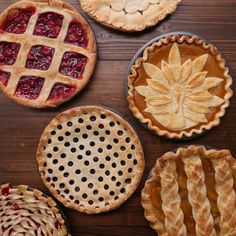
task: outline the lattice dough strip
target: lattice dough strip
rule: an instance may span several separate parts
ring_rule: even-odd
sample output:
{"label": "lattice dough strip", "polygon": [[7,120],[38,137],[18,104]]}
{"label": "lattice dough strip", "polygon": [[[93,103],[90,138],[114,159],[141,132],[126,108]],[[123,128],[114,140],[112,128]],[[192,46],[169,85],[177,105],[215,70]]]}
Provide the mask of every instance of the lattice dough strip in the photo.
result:
{"label": "lattice dough strip", "polygon": [[[203,171],[201,159],[198,155],[192,155],[182,158],[185,166],[185,172],[188,177],[187,182],[188,196],[189,202],[192,207],[193,216],[196,222],[196,234],[200,236],[205,236],[205,232],[207,232],[209,236],[215,236],[216,232],[214,228],[213,219],[210,209],[210,203],[206,195],[205,175]],[[202,220],[203,218],[208,220],[203,225]]]}
{"label": "lattice dough strip", "polygon": [[180,206],[181,204],[181,200],[179,195],[178,192],[179,189],[177,179],[176,164],[174,161],[171,161],[167,162],[162,172],[160,173],[162,190],[161,189],[162,207],[163,211],[165,215],[165,227],[167,231],[170,235],[174,235],[185,236],[187,235],[187,231],[186,227],[184,223],[184,215]]}
{"label": "lattice dough strip", "polygon": [[217,202],[218,207],[221,214],[221,224],[220,222],[221,230],[221,235],[236,235],[236,229],[234,226],[233,232],[231,227],[236,225],[236,196],[234,188],[234,179],[233,172],[229,164],[226,160],[222,159],[213,159],[212,161],[215,172],[216,187],[216,191],[218,195]]}

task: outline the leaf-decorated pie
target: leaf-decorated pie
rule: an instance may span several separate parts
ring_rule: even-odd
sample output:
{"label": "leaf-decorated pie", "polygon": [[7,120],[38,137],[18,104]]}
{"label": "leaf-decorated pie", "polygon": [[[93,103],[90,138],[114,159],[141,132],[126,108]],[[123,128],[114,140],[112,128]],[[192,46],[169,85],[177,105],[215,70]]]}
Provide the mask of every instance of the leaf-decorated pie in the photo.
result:
{"label": "leaf-decorated pie", "polygon": [[64,102],[70,99],[83,89],[88,82],[93,72],[96,60],[96,42],[92,31],[90,27],[83,17],[73,8],[69,5],[59,0],[44,0],[40,1],[34,0],[22,0],[10,6],[0,14],[0,88],[5,94],[16,102],[26,106],[39,108],[48,107],[55,107]]}
{"label": "leaf-decorated pie", "polygon": [[39,144],[37,154],[40,175],[44,183],[59,201],[66,206],[85,213],[91,214],[109,211],[118,207],[132,195],[139,183],[144,170],[144,156],[140,142],[136,134],[128,122],[117,114],[104,108],[95,106],[84,106],[69,110],[59,115],[51,121],[44,131]]}
{"label": "leaf-decorated pie", "polygon": [[64,219],[59,210],[56,204],[52,198],[46,197],[43,193],[36,189],[32,189],[24,185],[20,185],[16,187],[13,187],[8,184],[0,185],[0,236],[21,236],[25,235],[34,236],[71,236],[67,229]]}
{"label": "leaf-decorated pie", "polygon": [[194,134],[201,134],[204,130],[208,130],[219,124],[221,118],[225,113],[225,108],[229,106],[229,99],[232,95],[232,91],[230,87],[232,83],[232,77],[228,74],[229,70],[225,65],[225,61],[217,50],[212,44],[208,44],[201,39],[195,36],[175,36],[166,36],[145,49],[142,57],[138,58],[135,63],[131,68],[131,73],[128,79],[128,87],[129,85],[128,97],[129,107],[133,114],[137,118],[143,123],[147,124],[150,129],[155,131],[159,135],[164,135],[170,138],[177,138],[190,137]]}
{"label": "leaf-decorated pie", "polygon": [[168,152],[158,159],[149,179],[146,181],[145,186],[142,192],[142,202],[145,212],[145,218],[149,221],[152,228],[157,232],[159,236],[177,236],[175,235],[188,236],[199,235],[206,236],[231,236],[236,235],[236,162],[228,150],[221,150],[207,149],[202,146],[190,146],[187,148],[180,148],[175,152]]}
{"label": "leaf-decorated pie", "polygon": [[182,1],[180,0],[79,0],[83,9],[94,19],[100,23],[108,27],[124,31],[131,31],[129,32],[137,31],[141,31],[148,27],[154,26],[155,25],[162,20],[169,14],[173,13],[176,9],[177,5]]}

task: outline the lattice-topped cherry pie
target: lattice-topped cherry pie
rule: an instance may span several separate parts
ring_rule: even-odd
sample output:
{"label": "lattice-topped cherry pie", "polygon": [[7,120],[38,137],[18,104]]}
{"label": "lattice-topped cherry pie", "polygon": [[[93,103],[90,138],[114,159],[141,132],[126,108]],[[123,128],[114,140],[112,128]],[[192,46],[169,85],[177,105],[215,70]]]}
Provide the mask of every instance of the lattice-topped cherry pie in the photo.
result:
{"label": "lattice-topped cherry pie", "polygon": [[45,0],[41,1],[31,0],[22,0],[12,5],[0,14],[0,20],[0,88],[4,93],[15,101],[24,105],[38,108],[47,107],[54,107],[70,99],[76,94],[83,89],[89,80],[94,69],[96,58],[96,42],[92,31],[88,24],[80,14],[75,9],[59,0]]}
{"label": "lattice-topped cherry pie", "polygon": [[70,236],[70,234],[65,226],[65,222],[62,216],[53,199],[49,197],[47,197],[40,191],[35,189],[31,189],[26,186],[22,185],[16,187],[12,187],[8,184],[0,186],[0,236],[21,236],[25,235],[38,236]]}
{"label": "lattice-topped cherry pie", "polygon": [[228,150],[223,150],[207,149],[202,146],[190,146],[186,148],[180,148],[175,152],[168,152],[158,159],[155,166],[152,171],[150,179],[146,181],[145,187],[142,192],[142,204],[145,210],[145,217],[150,223],[152,228],[161,236],[166,236],[187,235],[191,236],[195,235],[202,236],[236,236],[236,161],[232,156]]}

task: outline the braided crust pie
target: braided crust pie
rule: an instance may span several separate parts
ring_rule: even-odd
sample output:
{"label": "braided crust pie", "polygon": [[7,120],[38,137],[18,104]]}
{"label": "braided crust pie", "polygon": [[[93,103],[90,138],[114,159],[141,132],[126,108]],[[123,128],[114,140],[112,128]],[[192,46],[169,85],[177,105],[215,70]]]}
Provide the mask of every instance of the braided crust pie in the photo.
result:
{"label": "braided crust pie", "polygon": [[0,89],[10,98],[16,102],[23,105],[37,108],[50,107],[55,107],[64,102],[70,99],[82,90],[88,82],[93,72],[96,60],[96,43],[93,32],[88,24],[78,11],[67,4],[59,0],[44,0],[40,1],[34,0],[23,0],[15,3],[3,11],[0,15],[0,33],[1,37],[0,44]]}
{"label": "braided crust pie", "polygon": [[63,218],[56,204],[52,198],[46,196],[40,191],[36,189],[32,189],[24,185],[20,185],[16,187],[12,187],[8,184],[0,185],[0,236],[21,236],[25,235],[36,236],[70,236],[69,232],[68,232]]}
{"label": "braided crust pie", "polygon": [[58,200],[67,207],[89,214],[104,212],[109,211],[118,207],[132,195],[139,183],[144,170],[144,156],[140,142],[135,132],[128,122],[114,112],[102,107],[94,106],[82,106],[62,113],[52,120],[43,132],[38,146],[37,157],[40,175],[44,183]]}
{"label": "braided crust pie", "polygon": [[215,235],[230,236],[236,235],[236,162],[228,150],[221,150],[207,149],[202,146],[190,146],[186,148],[179,148],[176,153],[172,152],[168,152],[158,159],[155,166],[151,172],[151,177],[146,181],[145,186],[142,192],[142,205],[145,211],[145,218],[149,221],[151,226],[160,236],[193,235],[211,236]]}
{"label": "braided crust pie", "polygon": [[142,123],[147,124],[148,128],[154,131],[159,135],[178,139],[191,137],[196,134],[201,134],[203,131],[208,130],[220,123],[220,117],[224,116],[225,110],[229,105],[229,100],[233,93],[230,87],[232,84],[232,79],[226,66],[225,61],[218,50],[211,44],[209,44],[196,36],[176,35],[169,35],[152,44],[145,49],[142,57],[138,58],[135,63],[131,68],[131,72],[128,78],[128,99],[129,107],[135,117],[139,119]]}
{"label": "braided crust pie", "polygon": [[182,1],[180,0],[118,0],[79,0],[82,8],[95,20],[100,23],[110,28],[116,29],[118,30],[131,32],[144,30],[144,29],[155,25],[162,20],[169,14],[173,13],[176,9],[177,5]]}

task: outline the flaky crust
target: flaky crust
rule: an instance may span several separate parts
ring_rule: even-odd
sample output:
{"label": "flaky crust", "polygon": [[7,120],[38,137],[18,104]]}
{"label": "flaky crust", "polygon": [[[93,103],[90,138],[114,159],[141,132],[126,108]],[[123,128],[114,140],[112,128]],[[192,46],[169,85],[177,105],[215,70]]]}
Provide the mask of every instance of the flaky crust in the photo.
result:
{"label": "flaky crust", "polygon": [[[82,212],[89,214],[95,214],[112,210],[117,208],[127,200],[133,193],[136,189],[141,179],[144,170],[145,164],[144,156],[141,144],[135,132],[128,122],[114,112],[98,106],[83,106],[81,107],[74,108],[60,114],[50,122],[48,126],[45,129],[41,138],[38,146],[36,158],[38,163],[39,170],[41,178],[46,186],[59,201],[65,206],[76,210]],[[109,204],[95,203],[97,204],[90,205],[84,202],[83,204],[77,204],[73,201],[64,198],[58,193],[56,188],[51,185],[47,180],[47,176],[44,174],[47,172],[47,168],[45,168],[44,164],[46,160],[43,154],[44,148],[48,143],[48,139],[51,135],[51,131],[56,129],[56,127],[64,121],[72,117],[76,117],[81,114],[98,114],[96,115],[104,114],[113,117],[115,122],[117,122],[123,126],[124,126],[127,131],[130,135],[130,139],[135,146],[135,150],[137,163],[137,167],[132,179],[132,183],[126,189],[125,193],[119,195],[119,199],[114,201],[113,198],[108,201]],[[122,145],[122,144],[127,145],[126,140],[119,140],[119,144]],[[83,183],[81,183],[80,188],[83,189]],[[113,175],[116,176],[115,171],[114,171]],[[101,187],[97,187],[102,191]],[[95,169],[97,167],[92,167]],[[77,178],[77,176],[74,177]],[[103,197],[103,195],[100,196]]]}
{"label": "flaky crust", "polygon": [[[155,42],[150,46],[145,49],[142,57],[138,58],[135,63],[131,68],[131,73],[128,78],[128,95],[127,99],[129,104],[129,108],[135,117],[141,121],[142,123],[147,124],[148,128],[152,130],[157,134],[161,136],[166,136],[170,138],[180,139],[186,137],[190,137],[196,134],[201,134],[205,130],[209,130],[213,127],[219,125],[221,116],[224,116],[226,108],[229,106],[229,100],[232,96],[233,92],[230,88],[232,84],[232,78],[229,74],[229,69],[226,65],[225,61],[222,57],[220,53],[212,44],[208,44],[204,41],[196,36],[191,37],[187,36],[171,35],[161,39],[157,42]],[[169,132],[168,130],[164,130],[157,126],[153,125],[151,120],[143,116],[137,107],[135,103],[133,94],[134,90],[134,83],[137,76],[137,71],[143,63],[147,61],[149,57],[149,54],[155,50],[155,47],[159,47],[162,45],[166,45],[170,43],[175,43],[173,42],[181,43],[186,42],[190,44],[200,45],[203,49],[210,49],[211,53],[214,55],[219,66],[224,72],[224,76],[226,79],[226,83],[224,89],[225,89],[224,102],[220,107],[220,111],[216,114],[215,119],[210,122],[206,124],[201,125],[198,129],[193,128],[189,131],[182,131],[178,133],[174,132]]]}
{"label": "flaky crust", "polygon": [[[92,30],[86,20],[82,17],[78,11],[67,3],[65,3],[59,0],[22,0],[13,4],[3,11],[0,16],[0,25],[4,21],[11,10],[18,8],[34,7],[36,8],[36,12],[30,21],[36,21],[38,13],[50,7],[56,12],[66,17],[70,17],[72,19],[78,19],[81,23],[86,31],[88,36],[88,46],[86,49],[78,46],[67,44],[65,45],[57,39],[52,39],[44,37],[33,36],[28,34],[29,28],[35,26],[29,23],[28,28],[25,33],[21,35],[17,34],[13,34],[5,32],[1,36],[1,40],[9,42],[16,42],[20,43],[25,42],[24,48],[21,47],[16,63],[10,66],[4,65],[0,67],[4,72],[4,69],[12,74],[9,83],[6,87],[0,82],[0,90],[10,98],[19,104],[29,107],[37,108],[56,107],[65,102],[71,99],[83,89],[89,81],[93,73],[97,58],[97,54],[96,41]],[[52,64],[49,69],[45,71],[22,68],[23,62],[27,57],[30,48],[34,45],[41,45],[43,41],[44,46],[51,46],[58,49],[53,58]],[[86,56],[89,61],[85,68],[82,79],[71,79],[58,73],[58,67],[60,64],[61,56],[66,51],[70,51],[80,53]],[[15,90],[20,77],[19,75],[27,75],[36,76],[45,78],[44,86],[38,98],[33,100],[31,99],[25,99],[14,96]],[[75,85],[76,89],[73,95],[63,100],[55,101],[51,101],[47,100],[53,85],[58,82],[68,84]],[[67,33],[65,28],[63,34]],[[55,66],[52,66],[54,62]]]}
{"label": "flaky crust", "polygon": [[[153,169],[152,169],[150,178],[146,181],[144,189],[142,191],[142,205],[144,209],[145,218],[149,221],[151,226],[160,236],[175,235],[187,235],[187,233],[179,230],[178,233],[169,230],[171,226],[176,230],[176,223],[184,221],[182,214],[176,216],[176,209],[172,212],[174,206],[178,206],[179,202],[178,198],[174,199],[170,196],[161,196],[169,199],[165,199],[169,204],[172,198],[172,209],[169,207],[169,215],[164,214],[171,220],[168,224],[164,224],[158,217],[153,208],[150,197],[150,193],[157,179],[161,174],[161,178],[168,183],[168,174],[170,179],[171,171],[165,176],[163,176],[163,172],[171,163],[181,161],[180,158],[184,162],[185,170],[188,180],[187,179],[188,198],[193,210],[193,214],[196,224],[196,234],[205,236],[208,235],[216,235],[212,218],[209,201],[206,197],[206,187],[204,183],[204,175],[202,169],[202,165],[199,158],[196,158],[197,155],[203,155],[208,159],[212,161],[215,171],[216,189],[218,196],[217,203],[221,216],[221,220],[219,223],[220,231],[220,235],[235,235],[236,233],[235,225],[236,221],[236,209],[235,202],[236,198],[234,182],[236,179],[236,161],[232,156],[228,150],[221,150],[207,149],[203,146],[190,146],[186,147],[180,148],[175,152],[166,152],[161,158],[157,159],[156,163]],[[167,192],[171,193],[172,189],[170,184]],[[162,204],[163,212],[166,205],[164,206],[164,200]],[[184,228],[184,223],[182,225]]]}
{"label": "flaky crust", "polygon": [[164,19],[167,15],[171,14],[176,10],[177,6],[182,0],[160,0],[157,6],[155,3],[150,3],[151,6],[141,14],[140,13],[134,14],[125,13],[125,9],[114,10],[113,12],[110,1],[98,0],[79,0],[82,8],[86,12],[95,20],[105,26],[111,28],[122,31],[129,32],[142,31],[147,28],[155,25]]}
{"label": "flaky crust", "polygon": [[[48,205],[55,215],[56,219],[59,223],[61,226],[61,232],[57,235],[64,236],[71,236],[71,235],[67,230],[66,225],[65,227],[65,222],[55,202],[51,197],[47,197],[40,191],[36,189],[33,189],[25,185],[21,185],[13,187],[11,187],[9,183],[5,183],[7,184],[0,185],[0,194],[1,196],[1,191],[6,188],[9,188],[9,193],[11,194],[15,194],[17,195],[14,197],[13,195],[13,199],[17,200],[20,197],[16,194],[26,197],[26,202],[28,198],[29,204],[33,204],[34,202],[32,198],[30,197],[33,197],[43,203],[45,203]],[[34,210],[36,209],[31,209]]]}

